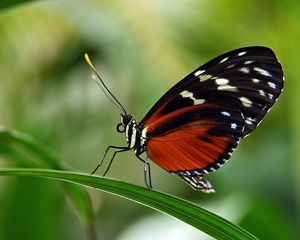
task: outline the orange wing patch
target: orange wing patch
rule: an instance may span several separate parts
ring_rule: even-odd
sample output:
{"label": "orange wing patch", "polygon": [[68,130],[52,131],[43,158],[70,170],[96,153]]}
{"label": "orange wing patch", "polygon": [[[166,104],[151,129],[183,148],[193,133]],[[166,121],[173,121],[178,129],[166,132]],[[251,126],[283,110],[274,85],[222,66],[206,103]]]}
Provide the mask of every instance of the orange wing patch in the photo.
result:
{"label": "orange wing patch", "polygon": [[164,169],[171,172],[199,169],[204,169],[211,164],[215,163],[221,157],[224,152],[229,152],[234,146],[232,146],[232,137],[228,136],[213,136],[206,133],[206,131],[212,128],[212,123],[210,126],[206,125],[203,127],[197,129],[193,128],[185,128],[174,131],[162,136],[150,138],[147,143],[148,150],[147,154],[154,162]]}

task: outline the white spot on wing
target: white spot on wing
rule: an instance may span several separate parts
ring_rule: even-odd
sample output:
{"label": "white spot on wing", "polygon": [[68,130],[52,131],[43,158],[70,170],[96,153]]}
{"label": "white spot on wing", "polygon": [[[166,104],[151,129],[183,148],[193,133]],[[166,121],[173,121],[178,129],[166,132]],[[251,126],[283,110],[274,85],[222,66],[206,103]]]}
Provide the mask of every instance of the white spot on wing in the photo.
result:
{"label": "white spot on wing", "polygon": [[237,56],[242,56],[246,54],[246,52],[241,52],[237,54],[239,55]]}
{"label": "white spot on wing", "polygon": [[221,63],[222,63],[228,60],[228,57],[223,58],[220,62]]}
{"label": "white spot on wing", "polygon": [[262,75],[271,77],[272,75],[267,71],[263,69],[258,67],[254,67],[254,70],[261,74]]}
{"label": "white spot on wing", "polygon": [[258,79],[253,79],[251,80],[255,83],[259,83],[261,81]]}
{"label": "white spot on wing", "polygon": [[147,127],[143,128],[141,136],[141,145],[144,145],[146,143],[147,137]]}
{"label": "white spot on wing", "polygon": [[249,61],[245,61],[244,64],[246,65],[250,64],[254,62],[253,60],[247,60]]}
{"label": "white spot on wing", "polygon": [[253,121],[251,121],[247,119],[246,118],[245,123],[246,123],[250,125],[254,124],[251,122]]}
{"label": "white spot on wing", "polygon": [[265,92],[264,91],[260,89],[259,92],[259,93],[261,96],[265,96]]}
{"label": "white spot on wing", "polygon": [[237,124],[235,123],[231,123],[231,127],[232,129],[236,129],[237,128]]}
{"label": "white spot on wing", "polygon": [[236,65],[232,64],[228,66],[225,68],[229,69],[234,67]]}
{"label": "white spot on wing", "polygon": [[237,92],[238,90],[238,88],[234,86],[228,85],[221,85],[220,87],[219,85],[217,89],[220,91],[226,91]]}
{"label": "white spot on wing", "polygon": [[258,120],[255,118],[247,117],[245,121],[247,124],[251,125]]}
{"label": "white spot on wing", "polygon": [[200,80],[201,81],[199,82],[204,81],[211,79],[213,77],[209,74],[204,74],[199,76]]}
{"label": "white spot on wing", "polygon": [[205,99],[194,99],[194,105],[196,105],[203,104],[205,101]]}
{"label": "white spot on wing", "polygon": [[229,80],[224,78],[219,78],[215,80],[216,84],[219,85],[227,85],[229,82]]}
{"label": "white spot on wing", "polygon": [[268,82],[268,85],[272,88],[276,89],[276,84],[272,82]]}
{"label": "white spot on wing", "polygon": [[205,72],[205,70],[200,70],[194,73],[194,74],[196,77]]}
{"label": "white spot on wing", "polygon": [[243,67],[239,69],[239,71],[247,74],[251,71],[248,70],[250,69],[246,67]]}
{"label": "white spot on wing", "polygon": [[224,111],[220,113],[223,114],[225,116],[230,116],[232,115],[228,112]]}
{"label": "white spot on wing", "polygon": [[246,107],[251,107],[252,105],[252,101],[245,97],[241,97],[239,98],[242,104]]}
{"label": "white spot on wing", "polygon": [[142,133],[142,137],[145,138],[147,137],[147,127],[145,127],[144,129],[143,127]]}
{"label": "white spot on wing", "polygon": [[185,90],[186,91],[181,92],[180,95],[185,98],[189,98],[193,100],[194,101],[194,105],[196,105],[203,104],[205,101],[205,99],[196,99],[193,95],[193,93]]}

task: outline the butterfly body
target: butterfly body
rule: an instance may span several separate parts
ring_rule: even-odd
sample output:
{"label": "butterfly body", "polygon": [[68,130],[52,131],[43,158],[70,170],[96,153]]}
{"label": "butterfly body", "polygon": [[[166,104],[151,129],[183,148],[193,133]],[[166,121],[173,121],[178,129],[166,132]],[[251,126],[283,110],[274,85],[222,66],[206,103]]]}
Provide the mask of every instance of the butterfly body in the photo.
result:
{"label": "butterfly body", "polygon": [[140,127],[138,123],[130,114],[125,114],[127,115],[121,115],[121,123],[125,128],[125,130],[119,130],[119,132],[121,132],[125,131],[125,135],[128,146],[129,149],[134,150],[134,151],[136,155],[140,155],[147,150],[146,146],[146,142],[147,138],[145,128],[144,129]]}
{"label": "butterfly body", "polygon": [[[231,157],[232,153],[242,139],[250,134],[258,125],[280,95],[284,84],[284,79],[281,66],[272,50],[265,47],[248,47],[237,49],[219,56],[199,67],[180,81],[162,96],[154,105],[141,121],[137,122],[130,114],[121,115],[121,122],[118,126],[123,125],[128,145],[125,150],[133,149],[137,157],[145,163],[145,179],[147,179],[146,174],[150,169],[148,158],[167,171],[180,177],[193,188],[207,192],[214,192],[213,186],[203,176],[219,168]],[[140,157],[141,153],[146,153],[148,159],[144,160]],[[149,172],[147,184],[151,185]],[[123,132],[118,128],[118,132]]]}

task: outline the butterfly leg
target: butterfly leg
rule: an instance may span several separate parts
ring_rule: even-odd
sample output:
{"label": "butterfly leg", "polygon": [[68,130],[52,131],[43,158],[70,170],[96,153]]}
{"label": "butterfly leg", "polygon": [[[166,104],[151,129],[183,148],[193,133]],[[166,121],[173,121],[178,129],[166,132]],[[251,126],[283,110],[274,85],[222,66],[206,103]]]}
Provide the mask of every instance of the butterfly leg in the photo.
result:
{"label": "butterfly leg", "polygon": [[96,167],[92,172],[91,175],[93,175],[98,169],[102,164],[110,148],[111,149],[116,149],[111,159],[107,169],[106,170],[103,176],[107,175],[106,174],[109,170],[113,160],[115,156],[118,152],[121,152],[129,150],[129,148],[127,147],[110,146],[109,146],[108,146],[106,150],[101,159]]}
{"label": "butterfly leg", "polygon": [[150,164],[147,160],[142,159],[139,155],[136,155],[138,159],[142,161],[144,164],[144,177],[145,185],[150,189],[152,189],[151,175]]}
{"label": "butterfly leg", "polygon": [[110,168],[115,157],[117,153],[124,152],[124,151],[128,151],[129,149],[130,148],[126,148],[124,149],[116,150],[113,154],[113,155],[110,161],[106,170],[102,176],[105,177],[103,176],[107,176],[106,175],[110,169]]}
{"label": "butterfly leg", "polygon": [[[152,188],[151,176],[150,163],[145,161],[144,166],[144,180],[146,185],[149,189],[153,189]],[[147,182],[147,178],[148,176],[148,180]]]}

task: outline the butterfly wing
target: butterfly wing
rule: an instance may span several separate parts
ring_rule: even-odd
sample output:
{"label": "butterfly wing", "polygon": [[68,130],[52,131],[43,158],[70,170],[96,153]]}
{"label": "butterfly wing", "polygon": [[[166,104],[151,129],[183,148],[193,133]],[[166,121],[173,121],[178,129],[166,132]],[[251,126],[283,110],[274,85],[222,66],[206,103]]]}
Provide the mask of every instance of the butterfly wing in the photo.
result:
{"label": "butterfly wing", "polygon": [[201,176],[218,168],[228,159],[240,140],[254,130],[281,93],[283,86],[283,75],[282,68],[271,49],[263,47],[249,47],[235,50],[224,54],[212,60],[198,68],[170,89],[151,109],[145,117],[139,124],[141,128],[146,129],[148,156],[161,167],[170,172],[178,175],[195,188],[210,190],[212,186]]}

